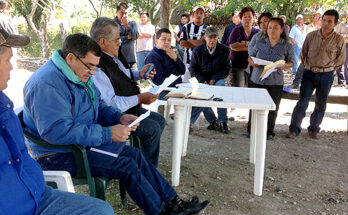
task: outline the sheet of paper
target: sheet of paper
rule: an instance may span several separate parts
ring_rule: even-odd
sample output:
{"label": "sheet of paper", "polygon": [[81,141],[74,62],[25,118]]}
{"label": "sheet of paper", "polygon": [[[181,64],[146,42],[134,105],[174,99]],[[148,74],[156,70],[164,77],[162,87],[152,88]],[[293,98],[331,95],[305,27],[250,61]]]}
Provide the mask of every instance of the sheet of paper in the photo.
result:
{"label": "sheet of paper", "polygon": [[[179,83],[181,84],[177,84],[176,87],[192,88],[191,85],[191,83]],[[199,83],[199,89],[208,88],[210,87],[210,85],[201,83]]]}
{"label": "sheet of paper", "polygon": [[284,64],[280,64],[278,65],[277,65],[268,70],[261,79],[261,81],[268,77],[270,74],[276,70],[278,70],[275,68],[284,66]]}
{"label": "sheet of paper", "polygon": [[192,92],[198,91],[199,87],[199,83],[198,80],[194,77],[190,79],[189,80],[190,84],[191,83],[192,88]]}
{"label": "sheet of paper", "polygon": [[158,86],[156,86],[150,89],[149,90],[150,93],[154,95],[157,94],[157,90],[158,91],[160,87]]}
{"label": "sheet of paper", "polygon": [[143,119],[147,118],[150,114],[151,111],[149,109],[147,112],[141,115],[134,121],[130,124],[129,123],[128,127],[131,127],[137,123],[142,121]]}
{"label": "sheet of paper", "polygon": [[[176,80],[180,77],[178,76],[176,76],[172,74],[167,78],[166,78],[160,86],[158,86],[157,90],[152,88],[148,91],[153,94],[158,94],[160,93],[168,87]],[[155,86],[154,88],[156,88]]]}
{"label": "sheet of paper", "polygon": [[269,61],[254,57],[251,56],[252,60],[253,60],[254,64],[263,65],[267,65],[273,63],[272,61]]}

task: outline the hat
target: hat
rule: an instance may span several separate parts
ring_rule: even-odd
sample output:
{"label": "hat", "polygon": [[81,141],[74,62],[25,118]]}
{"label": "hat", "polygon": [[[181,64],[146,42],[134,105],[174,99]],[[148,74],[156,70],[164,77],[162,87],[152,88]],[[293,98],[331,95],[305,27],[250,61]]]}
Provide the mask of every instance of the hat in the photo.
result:
{"label": "hat", "polygon": [[321,8],[319,9],[314,13],[316,14],[320,14],[322,17],[323,13],[323,10]]}
{"label": "hat", "polygon": [[279,16],[282,17],[284,17],[286,19],[288,18],[284,15]]}
{"label": "hat", "polygon": [[302,18],[303,20],[303,16],[304,15],[300,14],[298,15],[297,15],[295,20],[299,19],[297,18]]}
{"label": "hat", "polygon": [[208,27],[205,32],[205,36],[209,37],[214,35],[217,36],[218,36],[218,30],[214,27]]}
{"label": "hat", "polygon": [[0,45],[18,48],[23,47],[29,44],[30,40],[30,38],[29,37],[25,35],[15,34],[8,34],[4,29],[0,28]]}
{"label": "hat", "polygon": [[202,11],[205,12],[205,8],[203,6],[197,5],[199,6],[195,6],[192,11],[193,12],[194,12],[199,9],[200,9],[204,10]]}

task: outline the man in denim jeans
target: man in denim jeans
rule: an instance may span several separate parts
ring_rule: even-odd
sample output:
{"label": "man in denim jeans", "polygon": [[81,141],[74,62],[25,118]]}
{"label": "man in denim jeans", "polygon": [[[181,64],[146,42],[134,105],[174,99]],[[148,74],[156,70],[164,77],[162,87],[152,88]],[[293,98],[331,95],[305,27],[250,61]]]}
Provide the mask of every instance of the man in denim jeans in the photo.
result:
{"label": "man in denim jeans", "polygon": [[329,10],[324,13],[322,20],[322,28],[308,34],[303,45],[301,59],[305,68],[301,84],[299,99],[293,111],[289,132],[285,137],[294,138],[301,132],[301,123],[306,114],[306,110],[314,89],[316,90],[315,94],[316,96],[315,107],[310,119],[310,125],[308,129],[309,136],[314,139],[318,139],[317,135],[320,130],[319,126],[321,123],[325,113],[328,96],[334,79],[333,72],[343,64],[346,56],[344,42],[344,38],[334,31],[334,28],[337,24],[339,16],[338,12],[335,10]]}

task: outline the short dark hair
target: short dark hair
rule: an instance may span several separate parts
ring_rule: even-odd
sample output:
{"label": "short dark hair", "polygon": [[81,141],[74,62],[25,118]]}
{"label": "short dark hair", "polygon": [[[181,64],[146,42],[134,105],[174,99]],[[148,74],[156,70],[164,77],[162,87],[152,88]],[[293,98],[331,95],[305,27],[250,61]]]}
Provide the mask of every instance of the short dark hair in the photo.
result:
{"label": "short dark hair", "polygon": [[[268,25],[273,21],[274,21],[278,22],[281,28],[284,28],[285,26],[285,25],[282,19],[277,17],[272,17],[269,22]],[[288,37],[285,31],[285,29],[284,29],[280,36],[280,38],[285,39],[283,40],[288,40]],[[266,34],[268,37],[268,34],[266,30]]]}
{"label": "short dark hair", "polygon": [[333,9],[329,9],[331,10],[327,10],[323,15],[323,16],[327,15],[325,16],[334,16],[335,18],[335,23],[337,23],[339,19],[339,15],[338,11],[337,11]]}
{"label": "short dark hair", "polygon": [[258,24],[259,26],[262,18],[263,17],[268,17],[266,18],[271,19],[272,18],[272,14],[269,12],[265,12],[261,14],[258,19]]}
{"label": "short dark hair", "polygon": [[184,17],[186,17],[188,20],[189,18],[187,14],[183,14],[182,13],[181,18]]}
{"label": "short dark hair", "polygon": [[161,37],[162,33],[166,33],[171,34],[171,31],[169,29],[165,28],[163,28],[159,29],[156,33],[156,39],[159,39]]}
{"label": "short dark hair", "polygon": [[139,15],[141,16],[142,15],[146,15],[149,19],[149,13],[147,12],[143,12]]}
{"label": "short dark hair", "polygon": [[117,11],[122,10],[120,9],[126,10],[124,9],[128,9],[128,5],[124,2],[120,2],[117,6]]}
{"label": "short dark hair", "polygon": [[239,14],[240,18],[242,19],[244,13],[249,12],[251,12],[254,17],[255,15],[255,11],[252,7],[248,6],[247,6],[243,8],[242,8],[241,12]]}
{"label": "short dark hair", "polygon": [[102,52],[101,48],[100,47],[96,41],[90,37],[86,35],[81,33],[76,33],[78,34],[72,34],[70,35],[64,40],[61,52],[63,58],[64,58],[70,53],[74,54],[75,55],[80,58],[84,58],[87,54],[88,52],[92,52],[94,56],[100,57]]}
{"label": "short dark hair", "polygon": [[12,4],[9,2],[5,0],[0,0],[0,10],[12,8]]}

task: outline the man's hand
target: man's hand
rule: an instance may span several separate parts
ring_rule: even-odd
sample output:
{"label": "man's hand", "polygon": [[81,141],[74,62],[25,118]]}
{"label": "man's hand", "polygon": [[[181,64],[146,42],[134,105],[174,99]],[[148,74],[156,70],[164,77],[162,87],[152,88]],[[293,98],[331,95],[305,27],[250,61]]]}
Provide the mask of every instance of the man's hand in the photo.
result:
{"label": "man's hand", "polygon": [[215,85],[216,80],[210,80],[209,85]]}
{"label": "man's hand", "polygon": [[165,52],[175,63],[177,59],[177,56],[174,50],[170,47],[171,48],[165,49],[164,50]]}
{"label": "man's hand", "polygon": [[[147,64],[140,70],[139,74],[139,78],[142,79],[143,79],[146,72],[150,66],[152,64]],[[155,69],[154,69],[147,75],[146,79],[152,79],[156,73]]]}
{"label": "man's hand", "polygon": [[122,25],[126,26],[127,25],[128,27],[128,22],[127,17],[128,16],[124,15],[121,20]]}
{"label": "man's hand", "polygon": [[159,94],[153,95],[152,93],[146,92],[147,93],[142,93],[137,95],[138,97],[138,103],[141,104],[150,104],[152,103],[157,99],[158,95]]}
{"label": "man's hand", "polygon": [[132,129],[124,125],[119,124],[111,127],[112,141],[115,142],[125,142],[130,134]]}
{"label": "man's hand", "polygon": [[[128,114],[124,114],[126,115],[122,115],[120,119],[120,124],[128,126],[130,124],[138,118],[137,116],[132,115]],[[133,126],[131,128],[132,132],[133,130],[134,132],[139,125],[139,123],[138,123]]]}

